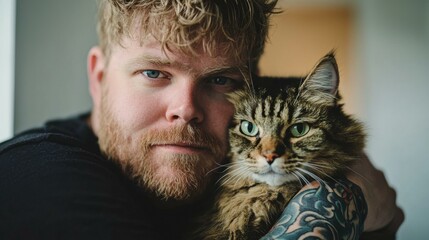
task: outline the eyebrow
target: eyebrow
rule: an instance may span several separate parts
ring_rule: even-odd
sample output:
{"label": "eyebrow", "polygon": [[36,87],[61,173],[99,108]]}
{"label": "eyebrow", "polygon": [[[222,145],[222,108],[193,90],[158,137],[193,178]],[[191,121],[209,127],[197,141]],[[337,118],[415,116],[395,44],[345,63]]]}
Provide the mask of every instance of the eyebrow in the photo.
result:
{"label": "eyebrow", "polygon": [[221,74],[238,74],[241,76],[243,75],[239,67],[235,66],[223,66],[219,67],[210,69],[206,69],[206,70],[204,73],[205,76],[211,76]]}
{"label": "eyebrow", "polygon": [[[192,67],[181,63],[177,61],[173,61],[167,58],[163,58],[156,56],[146,55],[148,56],[142,56],[135,58],[130,61],[128,65],[132,66],[134,65],[147,64],[152,65],[156,67],[171,67],[183,70],[188,71],[192,70]],[[209,68],[204,70],[201,76],[211,76],[219,74],[238,74],[241,76],[243,75],[238,66],[218,66],[220,67]]]}
{"label": "eyebrow", "polygon": [[148,64],[156,66],[171,66],[173,65],[171,61],[167,59],[159,58],[161,57],[149,56],[140,56],[129,60],[129,61],[128,65],[133,66],[133,65]]}

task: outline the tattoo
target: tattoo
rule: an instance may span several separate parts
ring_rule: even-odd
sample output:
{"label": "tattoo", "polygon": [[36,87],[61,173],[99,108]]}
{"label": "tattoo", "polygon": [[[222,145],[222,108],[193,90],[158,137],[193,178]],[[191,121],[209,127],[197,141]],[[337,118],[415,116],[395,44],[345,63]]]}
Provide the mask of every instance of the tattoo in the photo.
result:
{"label": "tattoo", "polygon": [[353,183],[345,179],[334,182],[321,182],[319,186],[299,192],[289,203],[279,220],[268,234],[262,238],[263,240],[274,239],[347,239],[359,239],[364,227],[364,223],[367,213],[367,206],[360,188]]}

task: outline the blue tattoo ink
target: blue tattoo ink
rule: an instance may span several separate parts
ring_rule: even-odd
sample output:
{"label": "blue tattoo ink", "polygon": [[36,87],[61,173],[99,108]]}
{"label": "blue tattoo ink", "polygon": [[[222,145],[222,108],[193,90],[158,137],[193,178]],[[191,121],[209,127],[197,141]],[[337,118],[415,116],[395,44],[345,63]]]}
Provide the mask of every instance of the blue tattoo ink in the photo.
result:
{"label": "blue tattoo ink", "polygon": [[[337,182],[332,182],[320,183],[320,187],[303,191],[297,194],[289,203],[279,220],[268,234],[262,238],[263,240],[274,239],[286,239],[290,240],[297,239],[327,239],[331,240],[338,239],[358,239],[363,231],[364,223],[367,213],[367,206],[360,188],[356,185],[346,179],[342,179]],[[292,230],[292,227],[297,229]]]}

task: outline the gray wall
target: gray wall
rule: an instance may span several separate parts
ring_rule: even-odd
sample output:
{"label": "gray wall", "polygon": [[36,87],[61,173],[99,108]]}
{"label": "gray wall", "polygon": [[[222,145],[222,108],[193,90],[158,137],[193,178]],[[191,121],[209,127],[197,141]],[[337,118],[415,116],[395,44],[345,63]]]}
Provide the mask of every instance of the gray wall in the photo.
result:
{"label": "gray wall", "polygon": [[363,82],[361,98],[365,106],[365,112],[362,116],[366,123],[369,131],[368,153],[375,164],[384,170],[389,180],[397,191],[399,204],[405,209],[406,220],[400,230],[398,239],[427,239],[429,209],[428,205],[429,193],[427,185],[429,181],[429,107],[429,1],[423,0],[358,0],[358,6],[359,30],[357,42],[359,46],[358,53],[360,65],[360,78]]}
{"label": "gray wall", "polygon": [[[369,132],[368,153],[373,162],[385,172],[389,181],[397,190],[399,204],[405,209],[406,221],[400,230],[398,239],[426,239],[429,213],[427,202],[429,195],[426,184],[429,180],[429,159],[428,155],[429,143],[429,114],[427,105],[429,98],[429,1],[421,0],[354,0],[358,25],[356,54],[359,72],[358,95],[364,104],[360,118],[364,120]],[[88,95],[85,65],[87,50],[96,42],[95,25],[96,5],[94,0],[17,0],[16,85],[15,130],[19,131],[28,127],[38,125],[50,118],[67,116],[90,108],[90,100]]]}
{"label": "gray wall", "polygon": [[96,0],[17,0],[16,39],[16,65],[15,72],[16,76],[15,89],[15,133],[31,127],[43,124],[47,119],[72,115],[82,111],[90,110],[91,104],[88,92],[86,72],[86,56],[89,48],[97,42],[95,27],[96,19]]}

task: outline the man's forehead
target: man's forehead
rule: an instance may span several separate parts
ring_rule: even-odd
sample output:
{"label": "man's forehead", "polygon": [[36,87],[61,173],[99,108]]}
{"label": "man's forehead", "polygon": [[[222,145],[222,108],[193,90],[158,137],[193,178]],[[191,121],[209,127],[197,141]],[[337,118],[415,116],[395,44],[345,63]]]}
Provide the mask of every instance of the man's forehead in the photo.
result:
{"label": "man's forehead", "polygon": [[121,46],[131,53],[135,53],[141,57],[149,61],[157,62],[164,65],[181,65],[182,67],[191,69],[196,67],[213,69],[212,68],[224,69],[229,68],[239,69],[245,67],[245,63],[240,61],[231,54],[226,53],[220,50],[216,50],[215,52],[207,52],[201,47],[196,47],[191,51],[185,51],[169,45],[164,48],[160,41],[151,36],[147,36],[144,38],[137,38],[123,37]]}

